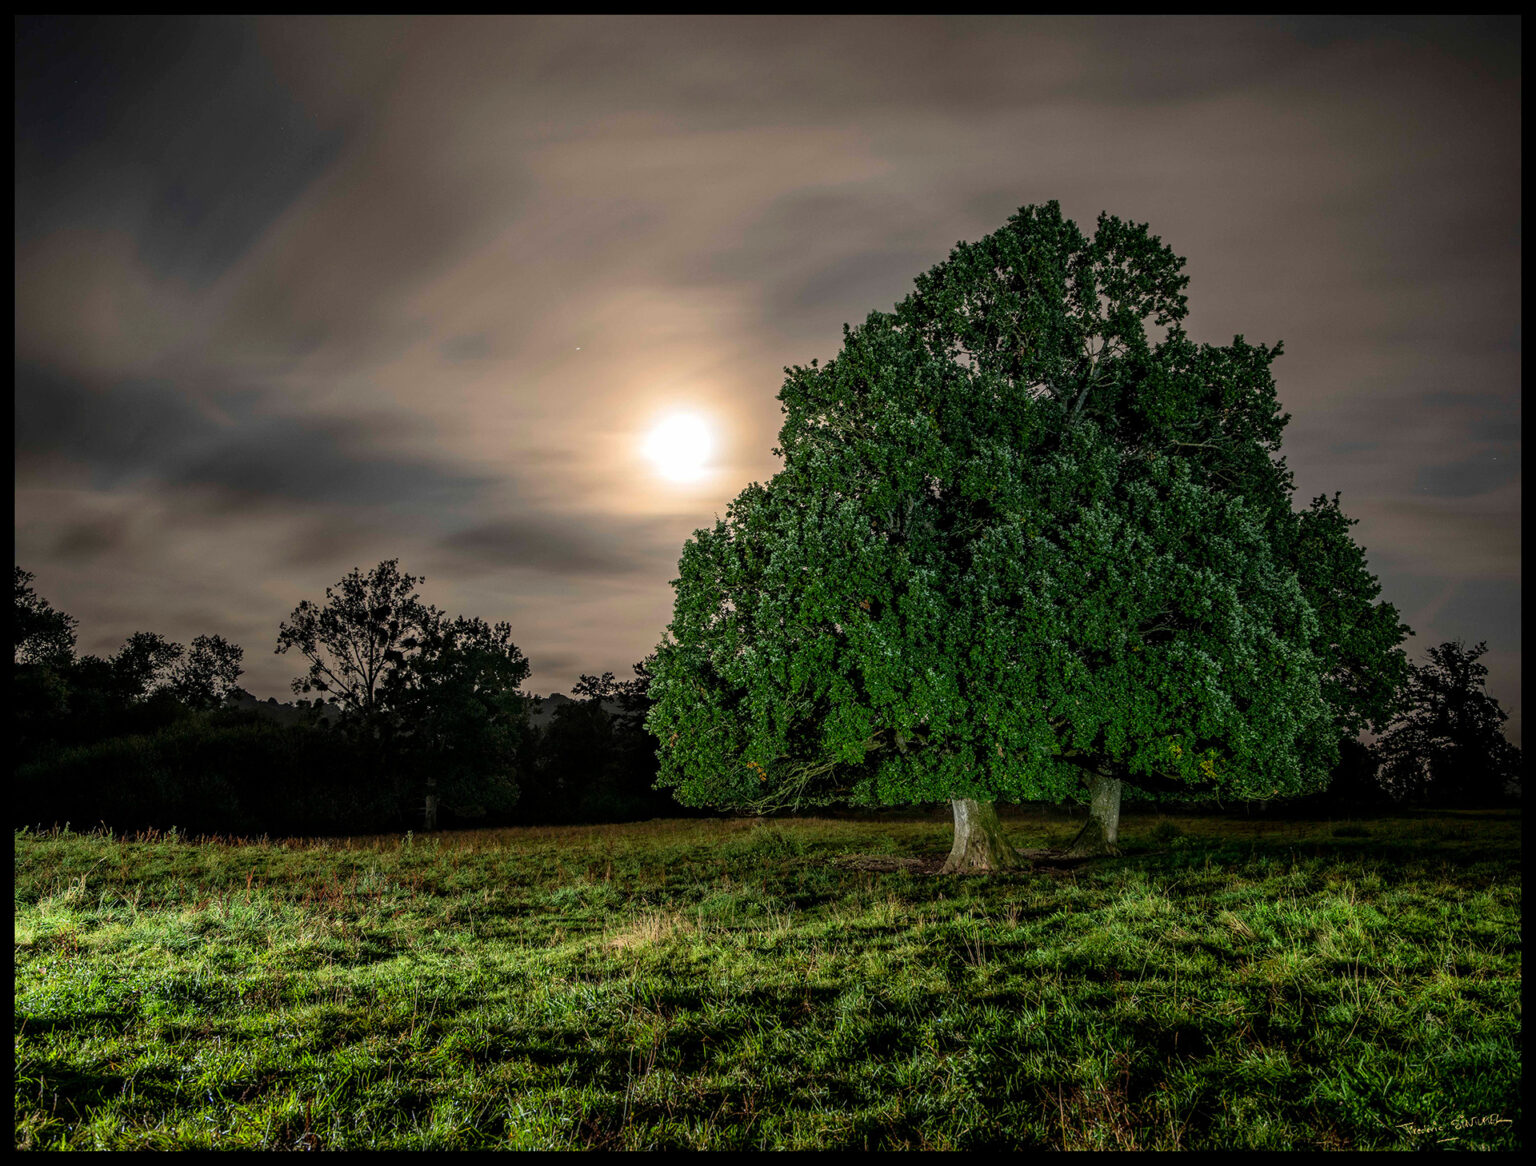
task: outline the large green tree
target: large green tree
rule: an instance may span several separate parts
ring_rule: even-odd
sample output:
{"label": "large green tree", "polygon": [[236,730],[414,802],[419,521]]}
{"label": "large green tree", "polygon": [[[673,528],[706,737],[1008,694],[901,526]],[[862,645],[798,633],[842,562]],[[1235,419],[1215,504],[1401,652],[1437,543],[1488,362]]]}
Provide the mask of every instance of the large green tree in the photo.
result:
{"label": "large green tree", "polygon": [[[829,363],[785,370],[779,475],[746,488],[712,530],[699,530],[683,549],[673,622],[657,656],[649,726],[661,741],[661,778],[685,802],[738,805],[954,803],[956,830],[951,869],[989,869],[1017,861],[997,826],[996,799],[1083,797],[1093,807],[1082,850],[1113,848],[1122,782],[1153,790],[1263,797],[1309,792],[1323,782],[1345,725],[1387,699],[1363,678],[1390,664],[1402,630],[1376,593],[1336,505],[1320,501],[1312,518],[1292,513],[1290,475],[1277,455],[1283,424],[1269,367],[1280,347],[1195,345],[1185,337],[1182,262],[1143,227],[1104,216],[1088,239],[1052,205],[1021,210],[1001,232],[954,250],[892,314],[872,313]],[[1379,635],[1354,634],[1374,617]]]}

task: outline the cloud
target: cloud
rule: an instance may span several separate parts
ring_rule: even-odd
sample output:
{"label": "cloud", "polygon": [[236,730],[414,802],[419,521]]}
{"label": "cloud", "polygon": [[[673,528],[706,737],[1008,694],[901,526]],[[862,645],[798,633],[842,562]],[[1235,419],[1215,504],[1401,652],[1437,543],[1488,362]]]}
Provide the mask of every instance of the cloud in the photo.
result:
{"label": "cloud", "polygon": [[206,288],[234,263],[341,154],[348,136],[342,127],[325,124],[291,94],[271,72],[246,21],[221,17],[190,21],[102,18],[33,17],[18,22],[17,91],[19,236],[34,237],[67,216],[87,172],[98,183],[104,170],[138,208],[140,256],[148,266],[195,289]]}
{"label": "cloud", "polygon": [[471,505],[488,484],[488,479],[431,457],[390,450],[407,442],[421,427],[406,418],[381,413],[340,417],[293,416],[271,412],[282,405],[255,391],[211,391],[195,397],[167,383],[123,381],[100,392],[47,369],[29,365],[18,368],[16,382],[16,445],[19,483],[59,465],[82,465],[102,490],[144,481],[215,491],[225,511],[281,503],[449,512]]}
{"label": "cloud", "polygon": [[206,453],[177,468],[170,480],[177,484],[216,487],[235,499],[249,499],[261,504],[277,498],[308,504],[451,513],[473,503],[490,480],[429,458],[384,452],[388,442],[401,436],[402,424],[395,418],[272,418],[247,426]]}
{"label": "cloud", "polygon": [[215,427],[187,399],[167,387],[124,381],[113,392],[96,393],[72,378],[43,367],[21,363],[15,371],[15,434],[18,481],[58,460],[88,465],[97,484],[108,487],[130,476],[156,472],[170,452],[208,435]]}
{"label": "cloud", "polygon": [[1519,525],[1521,505],[1519,484],[1513,483],[1474,498],[1396,497],[1358,499],[1348,512],[1361,520],[1353,536],[1368,549],[1371,563],[1380,567],[1384,581],[1390,571],[1434,576],[1446,581],[1475,579],[1500,580],[1519,579],[1521,568]]}
{"label": "cloud", "polygon": [[1460,431],[1468,440],[1501,443],[1519,442],[1520,435],[1521,393],[1517,382],[1501,393],[1478,390],[1435,390],[1422,395],[1418,403],[1421,408],[1434,413],[1434,426],[1443,432],[1447,427]]}
{"label": "cloud", "polygon": [[[544,685],[543,659],[620,672],[665,626],[678,548],[750,479],[773,473],[781,368],[835,355],[842,325],[891,306],[958,241],[992,232],[1023,204],[1055,199],[1086,229],[1101,209],[1149,225],[1188,262],[1193,337],[1286,340],[1276,376],[1291,422],[1285,452],[1305,496],[1338,489],[1384,579],[1422,577],[1423,606],[1457,583],[1437,620],[1470,615],[1478,581],[1519,579],[1520,129],[1518,20],[1386,18],[602,18],[25,18],[16,26],[17,539],[31,570],[65,580],[73,613],[108,639],[158,624],[157,610],[218,612],[265,641],[294,603],[347,571],[398,554],[472,613],[517,615]],[[686,492],[646,476],[637,435],[674,407],[717,418],[719,476]],[[214,629],[165,625],[179,639]]]}
{"label": "cloud", "polygon": [[109,519],[66,522],[52,546],[53,556],[64,561],[91,561],[124,547],[128,541],[128,532],[120,521]]}
{"label": "cloud", "polygon": [[1416,489],[1434,496],[1464,498],[1479,496],[1511,483],[1518,483],[1521,477],[1521,461],[1519,451],[1512,454],[1481,456],[1438,465],[1420,467],[1416,477]]}
{"label": "cloud", "polygon": [[667,562],[675,565],[682,543],[674,538],[678,524],[675,518],[626,519],[607,514],[590,513],[557,517],[531,516],[505,518],[483,523],[452,534],[437,545],[452,558],[455,570],[481,572],[512,570],[575,576],[618,576],[652,570]]}
{"label": "cloud", "polygon": [[482,334],[453,337],[439,345],[439,351],[445,359],[452,361],[470,361],[483,359],[490,355],[492,350],[489,338]]}

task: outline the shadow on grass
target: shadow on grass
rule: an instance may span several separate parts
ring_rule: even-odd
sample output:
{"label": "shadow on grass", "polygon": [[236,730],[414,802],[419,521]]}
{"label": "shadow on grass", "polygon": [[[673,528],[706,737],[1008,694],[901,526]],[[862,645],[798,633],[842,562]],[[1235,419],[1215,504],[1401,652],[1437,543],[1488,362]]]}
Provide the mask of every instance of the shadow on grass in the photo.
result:
{"label": "shadow on grass", "polygon": [[138,1021],[137,1010],[99,1010],[93,1011],[74,1012],[67,1016],[44,1017],[21,1015],[15,1017],[14,1036],[37,1036],[54,1033],[78,1033],[83,1034],[100,1031],[122,1032]]}

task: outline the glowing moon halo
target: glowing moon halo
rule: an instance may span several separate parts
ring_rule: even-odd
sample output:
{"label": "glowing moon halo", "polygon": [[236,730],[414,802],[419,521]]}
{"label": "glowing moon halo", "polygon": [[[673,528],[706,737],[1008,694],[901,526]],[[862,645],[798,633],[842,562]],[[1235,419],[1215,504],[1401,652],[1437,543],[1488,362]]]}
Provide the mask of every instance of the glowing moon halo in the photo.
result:
{"label": "glowing moon halo", "polygon": [[652,428],[646,438],[643,449],[661,475],[674,481],[687,481],[696,480],[704,475],[706,465],[713,448],[713,441],[708,427],[702,419],[692,414],[677,414],[664,419]]}

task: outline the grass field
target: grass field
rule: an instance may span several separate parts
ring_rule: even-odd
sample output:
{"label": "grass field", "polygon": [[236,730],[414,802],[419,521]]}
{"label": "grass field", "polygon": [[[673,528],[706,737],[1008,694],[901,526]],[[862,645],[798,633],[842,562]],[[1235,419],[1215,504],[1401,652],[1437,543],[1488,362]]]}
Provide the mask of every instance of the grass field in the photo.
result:
{"label": "grass field", "polygon": [[[1132,815],[1123,824],[1124,856],[1000,877],[938,876],[949,825],[931,820],[664,821],[631,825],[238,845],[56,833],[15,835],[15,1145],[24,1148],[339,1148],[616,1147],[1517,1148],[1521,1143],[1521,905],[1518,813],[1345,823]],[[1074,828],[1060,817],[1023,812],[1007,820],[1012,838],[1026,848],[1063,844]]]}

